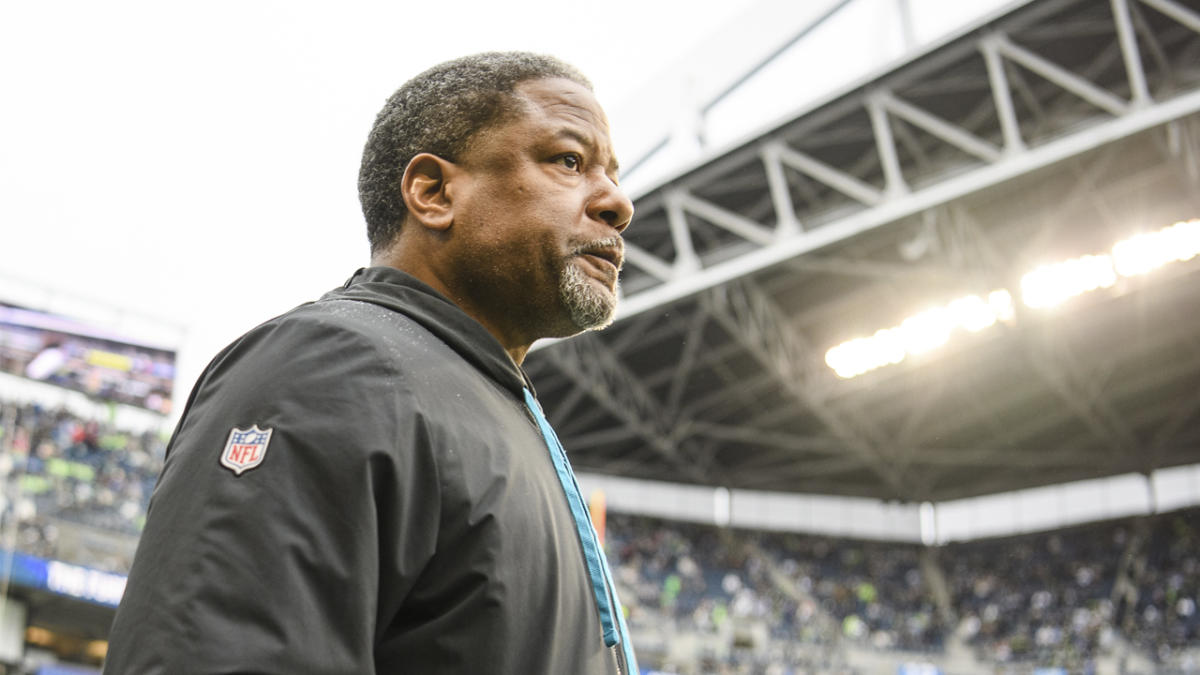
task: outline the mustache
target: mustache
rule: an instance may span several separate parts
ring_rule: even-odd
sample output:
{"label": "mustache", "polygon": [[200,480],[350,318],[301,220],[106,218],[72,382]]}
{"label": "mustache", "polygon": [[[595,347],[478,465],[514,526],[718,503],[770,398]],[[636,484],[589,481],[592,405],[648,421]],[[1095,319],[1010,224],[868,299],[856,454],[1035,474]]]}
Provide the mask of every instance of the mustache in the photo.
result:
{"label": "mustache", "polygon": [[571,252],[573,256],[589,254],[608,259],[619,269],[623,268],[624,254],[624,240],[619,236],[612,236],[576,246]]}

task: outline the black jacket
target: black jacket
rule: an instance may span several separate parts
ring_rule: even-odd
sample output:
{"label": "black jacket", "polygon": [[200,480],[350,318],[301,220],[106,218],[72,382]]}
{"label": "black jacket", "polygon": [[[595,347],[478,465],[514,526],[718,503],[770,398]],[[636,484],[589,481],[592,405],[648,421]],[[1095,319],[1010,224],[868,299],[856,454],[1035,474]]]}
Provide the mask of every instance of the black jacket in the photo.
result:
{"label": "black jacket", "polygon": [[[427,673],[572,675],[617,672],[617,650],[605,647],[578,535],[542,436],[523,403],[524,374],[484,328],[431,288],[392,268],[360,270],[344,287],[259,326],[219,353],[199,379],[176,429],[111,635],[105,673],[255,673],[302,674]],[[239,473],[220,460],[231,451],[232,429],[271,430],[265,448],[233,449],[233,460],[260,457],[262,462]]]}

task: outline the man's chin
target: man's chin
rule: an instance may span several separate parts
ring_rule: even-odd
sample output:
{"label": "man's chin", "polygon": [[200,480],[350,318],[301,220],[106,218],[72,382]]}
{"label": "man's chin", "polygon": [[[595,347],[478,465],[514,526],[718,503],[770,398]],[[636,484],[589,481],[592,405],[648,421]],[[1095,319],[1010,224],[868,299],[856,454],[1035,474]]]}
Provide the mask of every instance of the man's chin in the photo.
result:
{"label": "man's chin", "polygon": [[611,326],[615,318],[615,312],[610,312],[607,316],[587,326],[583,326],[580,328],[581,332],[590,331],[597,331],[602,330]]}
{"label": "man's chin", "polygon": [[615,318],[616,310],[615,295],[610,303],[606,303],[604,310],[591,310],[584,312],[573,311],[570,313],[572,322],[579,331],[585,331],[600,330],[606,328],[612,324]]}
{"label": "man's chin", "polygon": [[611,325],[615,317],[617,302],[617,292],[585,274],[575,267],[569,266],[565,272],[560,290],[561,299],[571,321],[578,331],[598,330]]}

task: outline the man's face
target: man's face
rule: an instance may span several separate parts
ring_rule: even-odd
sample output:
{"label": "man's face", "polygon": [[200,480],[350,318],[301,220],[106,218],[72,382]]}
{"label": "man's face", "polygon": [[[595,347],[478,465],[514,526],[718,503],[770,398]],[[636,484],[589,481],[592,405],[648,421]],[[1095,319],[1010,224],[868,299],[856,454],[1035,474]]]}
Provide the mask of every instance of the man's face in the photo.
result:
{"label": "man's face", "polygon": [[624,254],[620,235],[631,219],[633,206],[616,184],[617,170],[606,118],[591,92],[568,79],[530,80],[516,87],[525,108],[511,120],[477,134],[458,163],[466,175],[451,188],[455,207],[451,236],[460,244],[455,262],[456,289],[464,295],[455,301],[515,342],[567,335],[610,324],[616,308],[618,273]]}

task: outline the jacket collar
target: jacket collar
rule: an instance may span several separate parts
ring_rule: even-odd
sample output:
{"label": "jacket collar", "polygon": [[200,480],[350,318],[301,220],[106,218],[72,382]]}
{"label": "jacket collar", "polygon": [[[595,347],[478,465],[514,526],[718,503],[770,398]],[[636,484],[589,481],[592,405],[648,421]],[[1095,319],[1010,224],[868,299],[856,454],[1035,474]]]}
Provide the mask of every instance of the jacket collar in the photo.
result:
{"label": "jacket collar", "polygon": [[372,303],[406,315],[435,335],[483,373],[521,398],[523,388],[532,388],[523,370],[514,363],[502,346],[481,324],[461,310],[457,305],[431,287],[408,274],[395,268],[381,267],[360,268],[342,287],[329,292],[321,299],[348,299]]}

